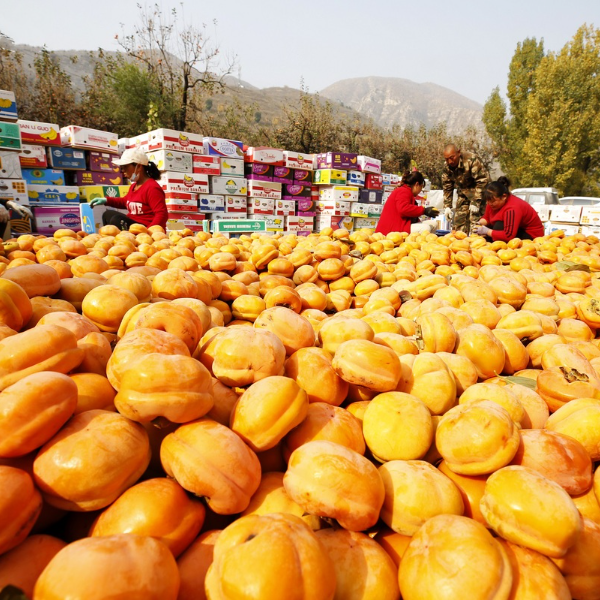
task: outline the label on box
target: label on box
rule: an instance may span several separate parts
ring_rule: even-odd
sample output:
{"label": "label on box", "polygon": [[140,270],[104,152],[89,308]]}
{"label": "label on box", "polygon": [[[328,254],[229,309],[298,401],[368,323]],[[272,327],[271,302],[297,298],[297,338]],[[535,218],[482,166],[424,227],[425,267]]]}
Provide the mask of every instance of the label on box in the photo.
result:
{"label": "label on box", "polygon": [[100,186],[114,185],[118,186],[124,184],[123,177],[117,173],[109,173],[94,171],[78,171],[75,175],[75,181],[78,186],[93,185],[102,185]]}
{"label": "label on box", "polygon": [[82,186],[79,188],[80,198],[88,202],[96,198],[122,198],[126,196],[131,186],[125,185],[118,186]]}
{"label": "label on box", "polygon": [[193,155],[189,153],[171,150],[155,150],[157,151],[147,153],[148,159],[154,163],[160,171],[171,171],[187,173],[192,173],[192,159]]}
{"label": "label on box", "polygon": [[290,168],[302,170],[312,171],[314,162],[314,155],[310,154],[304,154],[296,152],[288,151],[284,151],[283,154],[284,156],[285,166]]}
{"label": "label on box", "polygon": [[179,212],[198,212],[198,201],[195,197],[189,199],[173,197],[165,198],[166,207],[168,211]]}
{"label": "label on box", "polygon": [[260,198],[281,199],[282,195],[282,184],[272,182],[254,181],[250,180],[248,183],[248,196],[256,198]]}
{"label": "label on box", "polygon": [[16,121],[18,117],[15,96],[14,92],[6,90],[0,90],[0,119],[11,121]]}
{"label": "label on box", "polygon": [[204,174],[190,173],[182,173],[171,171],[163,172],[158,182],[165,192],[179,192],[201,194],[209,193],[209,185],[208,176]]}
{"label": "label on box", "polygon": [[351,203],[342,201],[320,201],[320,200],[315,203],[315,208],[320,215],[331,216],[350,216]]}
{"label": "label on box", "polygon": [[86,166],[85,151],[69,148],[59,148],[48,148],[48,157],[50,166],[55,169],[85,170]]}
{"label": "label on box", "polygon": [[588,226],[584,226],[582,227],[581,228],[581,233],[586,236],[592,236],[599,237],[600,235],[600,227]]}
{"label": "label on box", "polygon": [[167,150],[172,150],[184,152],[204,154],[204,145],[202,135],[186,132],[181,132],[168,129],[162,128],[147,133],[148,141],[147,152],[151,152],[162,149]]}
{"label": "label on box", "polygon": [[282,232],[284,229],[284,217],[277,215],[249,215],[248,218],[255,220],[263,220],[266,224],[266,231],[273,232]]}
{"label": "label on box", "polygon": [[22,145],[19,127],[17,123],[0,122],[0,150],[6,150],[21,151]]}
{"label": "label on box", "polygon": [[282,195],[283,199],[288,199],[311,198],[312,196],[311,187],[298,184],[284,184],[283,186]]}
{"label": "label on box", "polygon": [[295,183],[306,185],[312,185],[313,179],[313,171],[309,171],[305,170],[295,169],[294,172],[294,179]]}
{"label": "label on box", "polygon": [[365,179],[365,187],[368,189],[373,189],[378,190],[382,189],[383,185],[383,179],[381,175],[371,173],[367,173]]}
{"label": "label on box", "polygon": [[368,208],[368,217],[377,218],[381,216],[383,209],[383,205],[379,204],[367,204]]}
{"label": "label on box", "polygon": [[210,183],[211,193],[223,195],[237,195],[246,196],[248,191],[248,183],[246,178],[226,176],[221,176],[217,177],[213,176]]}
{"label": "label on box", "polygon": [[316,201],[311,198],[300,198],[295,201],[296,203],[296,209],[298,212],[298,214],[306,212],[316,212],[317,210],[316,205]]}
{"label": "label on box", "polygon": [[217,232],[226,233],[254,232],[267,231],[266,221],[262,220],[242,219],[235,219],[233,220],[222,220],[224,221],[217,220],[213,222],[213,231]]}
{"label": "label on box", "polygon": [[377,227],[378,219],[374,218],[355,218],[354,221],[354,230],[365,228],[373,229]]}
{"label": "label on box", "polygon": [[225,197],[222,195],[209,195],[201,194],[199,197],[199,207],[202,212],[225,212]]}
{"label": "label on box", "polygon": [[315,172],[314,183],[317,185],[327,185],[338,184],[342,185],[346,184],[347,180],[347,171],[340,170],[336,169],[320,169]]}
{"label": "label on box", "polygon": [[225,213],[247,213],[247,198],[242,196],[225,196]]}
{"label": "label on box", "polygon": [[117,134],[71,125],[66,127],[61,128],[60,133],[62,145],[87,149],[102,150],[113,153],[117,153],[118,149],[118,138]]}
{"label": "label on box", "polygon": [[91,151],[88,154],[89,170],[108,173],[119,173],[119,166],[113,163],[115,156],[111,154],[103,152]]}
{"label": "label on box", "polygon": [[365,183],[365,173],[356,170],[348,171],[347,177],[347,181],[348,185],[358,186],[359,187],[364,187]]}
{"label": "label on box", "polygon": [[324,187],[320,189],[320,200],[331,201],[339,200],[347,202],[354,202],[358,201],[359,188],[348,186],[333,186],[329,187]]}
{"label": "label on box", "polygon": [[221,163],[218,157],[196,154],[192,154],[192,169],[193,173],[196,173],[210,175],[215,175],[217,176],[221,174]]}
{"label": "label on box", "polygon": [[37,185],[30,185],[28,187],[28,196],[30,203],[63,203],[68,202],[79,203],[80,196],[79,193],[79,188],[75,186],[59,186]]}
{"label": "label on box", "polygon": [[246,213],[237,212],[233,213],[226,212],[216,213],[211,213],[206,216],[212,221],[221,220],[237,220],[249,218],[258,218],[256,217],[248,217]]}
{"label": "label on box", "polygon": [[273,181],[285,184],[293,184],[294,182],[293,170],[291,168],[278,166],[273,166]]}
{"label": "label on box", "polygon": [[247,205],[247,210],[248,214],[261,214],[270,215],[274,214],[275,204],[275,199],[267,198],[248,198]]}
{"label": "label on box", "polygon": [[317,218],[315,226],[316,231],[318,232],[326,228],[332,228],[334,231],[340,229],[345,229],[349,231],[353,231],[354,225],[354,221],[353,217],[343,216],[322,215]]}
{"label": "label on box", "polygon": [[212,137],[203,137],[204,147],[204,154],[212,156],[240,158],[243,159],[244,155],[243,148],[243,142],[239,141]]}
{"label": "label on box", "polygon": [[56,230],[64,228],[79,231],[81,228],[81,219],[78,205],[71,206],[58,206],[46,207],[42,206],[33,208],[35,225],[38,233],[45,234],[53,234]]}
{"label": "label on box", "polygon": [[245,168],[244,173],[248,180],[265,181],[273,182],[273,173],[274,167],[271,165],[260,163],[245,163]]}
{"label": "label on box", "polygon": [[20,156],[16,152],[0,151],[0,178],[17,179],[22,179],[20,160]]}
{"label": "label on box", "polygon": [[295,215],[296,213],[296,202],[293,200],[275,200],[275,214],[280,216]]}
{"label": "label on box", "polygon": [[268,164],[273,165],[285,166],[283,150],[267,147],[249,147],[246,152],[245,157],[245,162],[251,162]]}
{"label": "label on box", "polygon": [[13,200],[25,206],[29,204],[27,192],[27,183],[22,179],[0,179],[0,198],[7,200]]}
{"label": "label on box", "polygon": [[582,206],[577,206],[565,205],[563,206],[551,206],[550,217],[552,221],[564,223],[579,223],[582,211]]}
{"label": "label on box", "polygon": [[353,202],[350,208],[350,217],[369,217],[369,208],[373,205],[369,204],[364,204],[361,202]]}
{"label": "label on box", "polygon": [[377,159],[370,157],[359,155],[357,158],[357,163],[359,170],[366,173],[370,173],[381,174],[381,161]]}
{"label": "label on box", "polygon": [[21,152],[18,154],[20,162],[22,168],[33,168],[38,169],[43,168],[47,168],[48,164],[47,159],[46,150],[43,146],[27,145],[23,145]]}
{"label": "label on box", "polygon": [[244,162],[243,158],[237,159],[227,157],[225,158],[220,158],[221,172],[222,176],[240,177],[244,177]]}
{"label": "label on box", "polygon": [[61,146],[61,141],[59,124],[45,123],[33,121],[19,120],[18,123],[21,134],[22,143],[52,146]]}
{"label": "label on box", "polygon": [[382,204],[384,192],[380,190],[361,189],[359,192],[359,201],[365,203]]}
{"label": "label on box", "polygon": [[358,165],[357,159],[358,155],[354,153],[334,152],[329,152],[325,153],[317,154],[317,164],[319,169],[356,169]]}
{"label": "label on box", "polygon": [[23,178],[28,184],[43,185],[64,185],[65,181],[64,173],[62,170],[48,169],[22,169]]}
{"label": "label on box", "polygon": [[307,230],[312,230],[314,225],[315,217],[293,216],[286,216],[285,219],[285,226],[286,230],[290,231]]}
{"label": "label on box", "polygon": [[[582,209],[580,219],[580,223],[584,225],[600,226],[600,206],[583,206]],[[535,205],[534,207],[539,214],[540,214]],[[545,206],[541,207],[545,209]]]}

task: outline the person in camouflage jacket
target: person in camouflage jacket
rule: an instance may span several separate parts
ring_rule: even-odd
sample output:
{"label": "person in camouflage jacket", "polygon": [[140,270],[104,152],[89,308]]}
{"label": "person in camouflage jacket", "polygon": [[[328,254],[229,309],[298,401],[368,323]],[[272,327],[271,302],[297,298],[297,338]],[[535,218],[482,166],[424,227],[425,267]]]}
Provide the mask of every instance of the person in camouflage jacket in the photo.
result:
{"label": "person in camouflage jacket", "polygon": [[[445,216],[450,220],[454,217],[453,229],[463,231],[468,234],[476,229],[479,221],[485,211],[485,203],[482,198],[483,189],[491,180],[488,172],[480,158],[470,152],[463,152],[453,144],[449,144],[444,150],[444,158],[446,165],[442,177],[442,184],[444,199]],[[456,188],[458,197],[456,209],[452,211],[453,192]]]}

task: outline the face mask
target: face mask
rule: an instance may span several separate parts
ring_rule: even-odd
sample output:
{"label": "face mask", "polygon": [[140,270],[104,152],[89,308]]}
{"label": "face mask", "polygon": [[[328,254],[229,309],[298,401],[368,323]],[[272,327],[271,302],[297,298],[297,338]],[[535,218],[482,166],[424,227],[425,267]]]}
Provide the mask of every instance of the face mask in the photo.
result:
{"label": "face mask", "polygon": [[134,171],[129,179],[131,183],[136,183],[139,175],[137,171]]}

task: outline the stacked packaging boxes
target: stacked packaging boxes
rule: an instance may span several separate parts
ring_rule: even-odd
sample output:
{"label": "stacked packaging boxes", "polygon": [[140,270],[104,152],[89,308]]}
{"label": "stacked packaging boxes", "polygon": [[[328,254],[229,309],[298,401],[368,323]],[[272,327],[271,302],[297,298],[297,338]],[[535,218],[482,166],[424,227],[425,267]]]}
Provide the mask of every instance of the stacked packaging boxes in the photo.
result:
{"label": "stacked packaging boxes", "polygon": [[[18,116],[14,93],[7,91],[0,90],[0,198],[7,201],[11,200],[23,205],[28,205],[27,184],[23,178],[19,156],[22,149],[22,144],[20,128],[17,122]],[[7,233],[18,235],[31,232],[31,225],[30,220],[11,213],[10,230],[7,226]]]}
{"label": "stacked packaging boxes", "polygon": [[562,230],[567,236],[581,233],[586,236],[595,236],[600,237],[600,206],[554,205],[535,205],[534,207],[545,226],[545,233],[549,234],[557,230]]}

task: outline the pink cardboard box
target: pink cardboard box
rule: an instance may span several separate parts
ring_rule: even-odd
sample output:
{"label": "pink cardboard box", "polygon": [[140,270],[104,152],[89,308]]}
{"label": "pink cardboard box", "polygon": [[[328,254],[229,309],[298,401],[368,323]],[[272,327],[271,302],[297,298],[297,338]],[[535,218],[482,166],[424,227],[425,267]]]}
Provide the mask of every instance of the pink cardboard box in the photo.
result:
{"label": "pink cardboard box", "polygon": [[76,231],[81,230],[81,221],[78,203],[71,206],[45,206],[33,208],[34,220],[37,232],[41,234],[52,234],[59,229],[70,229]]}
{"label": "pink cardboard box", "polygon": [[313,172],[305,170],[295,169],[294,172],[294,182],[298,184],[307,185],[312,185],[313,179]]}
{"label": "pink cardboard box", "polygon": [[381,160],[361,155],[359,155],[357,159],[358,167],[362,172],[369,173],[381,174]]}
{"label": "pink cardboard box", "polygon": [[273,182],[273,174],[274,166],[262,163],[245,163],[245,177],[250,180],[261,181],[266,181]]}

